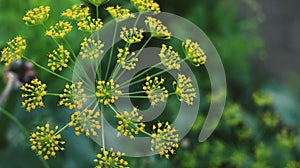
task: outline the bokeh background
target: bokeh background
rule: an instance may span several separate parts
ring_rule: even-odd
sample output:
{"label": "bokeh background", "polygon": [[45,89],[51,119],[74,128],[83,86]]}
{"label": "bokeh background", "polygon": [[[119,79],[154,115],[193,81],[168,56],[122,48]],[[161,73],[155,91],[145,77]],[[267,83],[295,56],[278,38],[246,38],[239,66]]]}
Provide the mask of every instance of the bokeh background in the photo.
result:
{"label": "bokeh background", "polygon": [[[205,142],[199,143],[197,139],[209,106],[209,81],[206,77],[204,67],[199,81],[201,88],[202,97],[207,100],[202,102],[198,117],[191,132],[182,141],[180,147],[176,154],[169,160],[154,156],[143,158],[127,158],[130,162],[132,167],[174,167],[191,168],[214,167],[255,167],[259,168],[274,167],[300,167],[300,145],[298,137],[300,133],[300,96],[300,71],[299,67],[300,59],[300,13],[298,9],[300,2],[296,0],[277,1],[265,0],[184,0],[157,0],[163,11],[176,14],[188,19],[197,25],[204,31],[214,44],[220,55],[225,68],[228,86],[226,105],[222,119],[213,135]],[[79,0],[48,0],[44,1],[36,0],[21,1],[13,0],[8,1],[0,0],[0,48],[4,48],[6,41],[18,35],[22,35],[31,44],[28,48],[26,54],[45,66],[47,53],[55,48],[55,44],[45,37],[42,27],[26,27],[22,18],[27,10],[40,5],[51,5],[52,9],[48,24],[50,25],[56,22],[60,12],[74,4],[87,3]],[[10,168],[21,167],[42,167],[41,163],[30,149],[30,145],[15,124],[0,113],[0,167]],[[51,122],[62,125],[68,121],[70,113],[67,109],[56,106],[58,99],[54,97],[45,99],[46,107],[29,113],[21,107],[21,92],[17,89],[11,93],[3,107],[16,117],[29,131],[42,123]],[[68,129],[63,136],[67,142],[65,151],[49,161],[50,167],[82,168],[95,166],[92,161],[98,147],[93,141],[83,136],[76,137],[72,129]],[[41,80],[48,84],[48,90],[56,91],[63,88],[64,81],[57,79],[53,85],[53,77],[46,72],[36,68],[36,72]],[[78,52],[81,40],[75,31],[67,37]],[[3,90],[5,85],[4,73],[6,69],[1,63],[0,68],[0,94]],[[111,4],[120,4],[130,7],[127,1],[111,0]],[[105,21],[107,16],[106,12],[101,8],[101,17]],[[63,71],[63,75],[70,75],[71,71]]]}

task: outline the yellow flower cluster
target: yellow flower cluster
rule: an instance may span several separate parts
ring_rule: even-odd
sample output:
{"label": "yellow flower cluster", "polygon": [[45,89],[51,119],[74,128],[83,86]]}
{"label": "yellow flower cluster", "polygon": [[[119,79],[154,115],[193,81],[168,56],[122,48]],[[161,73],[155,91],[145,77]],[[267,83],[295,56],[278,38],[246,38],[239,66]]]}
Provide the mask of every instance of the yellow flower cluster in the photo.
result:
{"label": "yellow flower cluster", "polygon": [[143,90],[145,90],[148,97],[151,101],[151,105],[154,106],[161,101],[162,102],[164,102],[168,97],[168,90],[164,87],[162,86],[165,81],[165,79],[161,78],[160,80],[158,77],[154,77],[154,79],[151,79],[149,75],[148,77],[147,75],[145,85],[143,86]]}
{"label": "yellow flower cluster", "polygon": [[154,0],[130,0],[130,1],[139,12],[146,12],[153,11],[155,13],[159,13],[160,11],[160,7],[158,3],[154,2]]}
{"label": "yellow flower cluster", "polygon": [[96,59],[103,54],[103,50],[101,49],[105,46],[104,45],[100,40],[96,41],[94,39],[88,38],[90,39],[84,38],[84,40],[81,44],[81,49],[79,54],[83,59],[88,58],[91,60]]}
{"label": "yellow flower cluster", "polygon": [[147,26],[149,31],[150,31],[152,37],[154,37],[162,39],[170,39],[171,37],[171,33],[170,33],[165,25],[163,25],[161,21],[155,18],[151,17],[147,17],[146,21],[145,19],[146,26]]}
{"label": "yellow flower cluster", "polygon": [[135,68],[137,61],[138,63],[138,58],[135,57],[135,53],[133,51],[131,54],[128,47],[125,47],[125,49],[121,49],[121,48],[118,49],[118,53],[117,58],[118,56],[117,62],[121,64],[122,68],[127,70],[131,70]]}
{"label": "yellow flower cluster", "polygon": [[118,98],[117,94],[118,95],[121,95],[122,93],[122,91],[120,90],[118,90],[119,85],[117,83],[115,86],[114,80],[111,79],[111,80],[107,82],[103,80],[97,82],[97,87],[96,96],[99,100],[99,102],[105,104],[103,105],[108,105],[110,103],[114,103]]}
{"label": "yellow flower cluster", "polygon": [[260,91],[257,91],[252,95],[254,103],[259,106],[267,106],[272,104],[273,102],[273,96],[271,94],[267,93],[264,91],[262,90],[258,90]]}
{"label": "yellow flower cluster", "polygon": [[67,107],[71,110],[75,108],[77,109],[81,109],[83,107],[83,103],[87,101],[86,95],[83,87],[83,83],[82,82],[78,82],[75,84],[70,84],[72,85],[66,84],[65,86],[64,93],[63,93],[59,95],[60,99],[59,104],[61,106],[63,105]]}
{"label": "yellow flower cluster", "polygon": [[151,149],[153,151],[159,151],[160,156],[164,156],[163,155],[168,159],[169,159],[170,155],[173,155],[178,147],[179,137],[176,130],[170,126],[168,122],[167,122],[164,124],[159,122],[157,125],[153,125],[153,130],[151,144],[152,144]]}
{"label": "yellow flower cluster", "polygon": [[193,81],[188,77],[182,74],[178,74],[178,79],[176,83],[174,80],[173,85],[176,85],[175,94],[179,97],[179,101],[183,101],[187,103],[188,105],[192,105],[196,96],[196,91],[191,82]]}
{"label": "yellow flower cluster", "polygon": [[53,52],[49,54],[48,65],[50,68],[51,66],[51,70],[54,71],[58,69],[60,71],[62,71],[62,69],[67,67],[68,66],[67,64],[69,60],[70,56],[70,52],[69,51],[64,49],[63,45],[59,45],[58,49],[57,50],[53,50]]}
{"label": "yellow flower cluster", "polygon": [[195,66],[199,66],[205,64],[207,60],[207,57],[202,49],[201,49],[199,44],[190,40],[186,40],[186,41],[182,43],[182,45],[186,58],[187,59],[192,62]]}
{"label": "yellow flower cluster", "polygon": [[42,24],[47,20],[49,16],[50,6],[41,6],[37,8],[35,8],[33,9],[28,11],[23,18],[23,21],[24,19],[26,25],[35,25]]}
{"label": "yellow flower cluster", "polygon": [[26,98],[22,103],[22,107],[26,107],[26,109],[29,113],[32,109],[34,109],[38,106],[42,107],[43,105],[44,107],[43,99],[42,101],[43,96],[45,96],[47,92],[45,91],[46,87],[46,84],[44,84],[39,80],[36,78],[37,79],[33,79],[30,84],[27,83],[21,87],[21,90],[26,92],[23,95],[22,93],[22,98]]}
{"label": "yellow flower cluster", "polygon": [[88,16],[87,18],[78,22],[77,21],[78,30],[90,33],[93,33],[98,30],[103,26],[103,21],[102,23],[100,18],[94,19],[91,18],[91,16]]}
{"label": "yellow flower cluster", "polygon": [[174,69],[179,70],[180,68],[180,60],[181,60],[179,55],[178,52],[174,51],[172,46],[168,46],[168,48],[164,43],[162,46],[161,52],[160,50],[159,56],[161,60],[161,61],[169,70]]}
{"label": "yellow flower cluster", "polygon": [[124,136],[128,136],[132,139],[133,139],[135,134],[136,136],[139,132],[144,130],[145,126],[145,124],[141,122],[143,118],[143,117],[139,115],[138,110],[137,108],[132,108],[134,109],[130,112],[124,111],[124,113],[122,114],[117,113],[115,117],[118,119],[119,119],[117,129],[119,131],[118,136],[122,135],[121,134],[121,132]]}
{"label": "yellow flower cluster", "polygon": [[51,131],[49,123],[44,126],[37,126],[36,128],[36,132],[32,133],[29,140],[30,140],[31,144],[31,149],[37,152],[37,155],[42,156],[46,160],[50,159],[48,158],[50,157],[54,157],[58,151],[62,151],[65,149],[64,148],[60,146],[65,144],[65,142],[61,140],[61,136],[58,132],[57,134],[58,127],[57,125],[53,131],[52,129]]}
{"label": "yellow flower cluster", "polygon": [[1,52],[0,62],[5,62],[5,66],[9,66],[13,61],[21,59],[22,55],[26,48],[26,40],[19,36],[17,36],[12,40],[8,42],[7,43],[8,46],[4,48]]}
{"label": "yellow flower cluster", "polygon": [[117,152],[115,153],[111,147],[110,151],[109,151],[103,148],[100,148],[101,153],[100,153],[96,155],[96,159],[94,159],[94,162],[98,164],[95,168],[127,168],[128,166],[128,162],[126,160],[119,158],[125,155],[123,154],[125,153]]}
{"label": "yellow flower cluster", "polygon": [[89,12],[89,7],[82,7],[75,5],[73,5],[71,9],[68,9],[61,14],[61,16],[66,17],[70,19],[78,22],[79,21],[83,20],[90,15]]}
{"label": "yellow flower cluster", "polygon": [[113,18],[114,19],[118,22],[124,21],[125,20],[129,18],[133,18],[135,17],[134,14],[130,13],[130,10],[128,9],[124,9],[117,5],[116,7],[111,6],[106,8],[106,9],[108,12]]}
{"label": "yellow flower cluster", "polygon": [[86,0],[95,6],[98,7],[102,4],[103,4],[109,1],[110,0]]}
{"label": "yellow flower cluster", "polygon": [[287,132],[289,131],[285,128],[284,127],[280,133],[277,133],[276,138],[277,142],[281,145],[289,148],[292,148],[296,146],[298,142],[298,137],[295,133],[289,132]]}
{"label": "yellow flower cluster", "polygon": [[124,40],[126,42],[130,44],[137,43],[141,42],[144,36],[143,35],[144,31],[143,29],[139,29],[139,31],[135,26],[134,28],[130,28],[129,31],[126,27],[122,27],[122,31],[120,33],[120,38]]}
{"label": "yellow flower cluster", "polygon": [[85,132],[85,135],[88,136],[92,135],[93,136],[97,136],[97,132],[99,132],[100,128],[101,128],[99,120],[100,112],[97,112],[93,110],[85,109],[81,112],[82,111],[77,111],[72,114],[71,117],[71,121],[69,124],[69,126],[71,126],[75,127],[75,134],[78,136],[80,136],[82,132]]}
{"label": "yellow flower cluster", "polygon": [[58,38],[63,38],[71,31],[73,27],[72,26],[69,22],[64,21],[60,21],[53,26],[51,26],[49,30],[47,30],[45,34],[48,36],[52,37],[53,39]]}

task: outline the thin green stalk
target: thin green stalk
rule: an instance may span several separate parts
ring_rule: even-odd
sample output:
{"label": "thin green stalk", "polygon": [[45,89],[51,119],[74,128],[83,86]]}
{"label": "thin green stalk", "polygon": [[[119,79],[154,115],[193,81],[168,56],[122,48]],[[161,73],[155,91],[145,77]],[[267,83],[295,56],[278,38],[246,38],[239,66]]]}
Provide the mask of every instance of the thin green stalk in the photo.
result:
{"label": "thin green stalk", "polygon": [[133,96],[127,95],[129,96],[123,95],[125,96],[122,95],[117,97],[122,98],[137,98],[148,99],[148,96]]}
{"label": "thin green stalk", "polygon": [[60,96],[60,94],[54,93],[47,93],[46,96]]}
{"label": "thin green stalk", "polygon": [[101,118],[102,132],[101,130],[102,134],[101,136],[102,140],[102,146],[105,151],[105,144],[104,129],[104,117],[103,113],[104,109],[103,108],[103,104],[101,104],[101,111],[100,109],[101,113]]}
{"label": "thin green stalk", "polygon": [[105,78],[104,78],[106,81],[108,73],[110,68],[111,60],[112,62],[112,57],[114,49],[116,34],[117,32],[118,22],[116,22],[115,29],[114,28],[114,33],[112,43],[111,49],[109,57],[108,64],[106,70]]}

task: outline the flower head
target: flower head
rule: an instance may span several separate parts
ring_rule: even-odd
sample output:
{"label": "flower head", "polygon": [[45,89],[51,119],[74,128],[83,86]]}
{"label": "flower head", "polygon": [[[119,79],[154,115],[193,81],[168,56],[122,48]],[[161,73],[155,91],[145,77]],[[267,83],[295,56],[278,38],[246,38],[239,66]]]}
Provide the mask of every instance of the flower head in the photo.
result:
{"label": "flower head", "polygon": [[124,9],[117,5],[116,7],[111,6],[106,8],[106,9],[108,12],[112,17],[114,19],[118,22],[124,21],[125,20],[129,18],[133,18],[135,17],[134,14],[130,13],[130,10],[128,9]]}
{"label": "flower head", "polygon": [[109,167],[110,168],[123,168],[128,167],[128,162],[123,159],[120,158],[120,157],[125,155],[124,153],[118,152],[115,153],[111,147],[110,151],[109,151],[103,148],[100,149],[100,151],[102,152],[96,155],[96,159],[94,159],[94,162],[98,164],[96,167],[97,168]]}
{"label": "flower head", "polygon": [[143,117],[139,115],[138,110],[137,108],[132,108],[134,109],[130,112],[124,111],[124,113],[122,114],[116,114],[116,118],[118,119],[118,123],[117,130],[120,131],[118,134],[119,137],[121,134],[121,133],[125,136],[129,136],[132,140],[134,137],[134,135],[136,135],[145,128],[145,124],[141,122],[143,118]]}
{"label": "flower head", "polygon": [[118,90],[119,85],[114,83],[114,80],[111,80],[107,82],[103,80],[97,82],[97,87],[96,96],[99,100],[99,102],[105,104],[103,105],[108,105],[110,103],[114,103],[118,98],[117,94],[118,95],[122,94],[122,91],[120,90]]}
{"label": "flower head", "polygon": [[260,90],[258,91],[256,91],[253,95],[253,97],[252,95],[255,104],[259,106],[264,106],[271,105],[273,102],[273,96],[271,94],[264,92],[266,91]]}
{"label": "flower head", "polygon": [[2,56],[0,58],[0,62],[5,62],[5,66],[9,66],[13,61],[21,59],[22,55],[26,48],[26,42],[22,37],[18,36],[12,40],[8,42],[7,43],[8,46],[4,48],[1,52]]}
{"label": "flower head", "polygon": [[182,43],[183,50],[185,54],[186,58],[187,59],[191,62],[196,66],[199,66],[205,64],[207,60],[207,58],[203,50],[201,49],[199,44],[190,40],[186,40],[186,41]]}
{"label": "flower head", "polygon": [[285,147],[291,148],[296,146],[298,142],[298,137],[295,133],[291,132],[287,132],[289,131],[285,128],[284,127],[280,133],[277,133],[276,138],[277,142],[282,146],[286,146]]}
{"label": "flower head", "polygon": [[194,100],[196,97],[196,91],[191,82],[193,81],[188,77],[182,74],[178,74],[178,80],[176,83],[174,80],[173,85],[176,85],[175,94],[180,98],[178,99],[182,102],[183,101],[187,103],[188,105],[192,105]]}
{"label": "flower head", "polygon": [[28,11],[23,18],[23,21],[24,19],[26,25],[35,25],[42,24],[47,20],[49,16],[50,6],[41,6],[37,8],[35,8],[33,9]]}
{"label": "flower head", "polygon": [[86,0],[95,6],[98,7],[103,4],[109,1],[110,0]]}
{"label": "flower head", "polygon": [[71,110],[75,108],[77,109],[81,109],[83,107],[83,103],[87,101],[86,95],[83,87],[83,83],[82,82],[78,82],[75,84],[66,84],[65,86],[64,93],[60,94],[59,96],[60,98],[59,105],[63,105],[67,107]]}
{"label": "flower head", "polygon": [[143,86],[143,90],[145,90],[148,97],[151,101],[151,105],[153,106],[160,102],[160,101],[163,102],[168,98],[168,90],[164,87],[162,86],[165,81],[165,79],[161,78],[160,80],[158,77],[154,77],[154,79],[151,79],[149,75],[148,77],[147,75],[145,85]]}
{"label": "flower head", "polygon": [[126,27],[122,27],[122,31],[120,33],[120,38],[124,40],[126,42],[130,44],[137,43],[141,42],[143,37],[144,37],[143,35],[144,31],[143,29],[139,29],[139,31],[135,26],[134,28],[130,28],[129,31]]}
{"label": "flower head", "polygon": [[152,144],[151,149],[153,151],[159,151],[160,156],[162,156],[164,155],[167,159],[172,155],[174,154],[176,149],[178,148],[179,136],[176,130],[170,126],[168,122],[164,123],[160,123],[160,121],[157,125],[153,125],[152,129],[153,129],[151,144]]}
{"label": "flower head", "polygon": [[73,27],[72,26],[69,22],[63,21],[59,21],[59,22],[55,24],[56,25],[50,27],[50,29],[46,31],[46,35],[49,36],[54,39],[57,38],[63,38],[71,31]]}
{"label": "flower head", "polygon": [[154,0],[130,0],[130,1],[139,12],[148,12],[153,11],[155,13],[159,13],[160,11],[160,7],[158,3],[154,2]]}
{"label": "flower head", "polygon": [[44,125],[46,126],[37,126],[36,128],[36,132],[32,133],[29,140],[31,143],[31,149],[37,152],[37,155],[42,156],[46,160],[50,159],[48,158],[50,157],[54,157],[58,151],[62,150],[63,152],[64,148],[60,146],[66,143],[65,142],[61,140],[61,135],[57,133],[58,127],[57,125],[54,130],[50,129],[50,125],[48,124]]}
{"label": "flower head", "polygon": [[174,69],[179,70],[180,68],[180,60],[181,60],[179,55],[178,52],[174,51],[172,46],[168,46],[168,48],[164,43],[162,46],[161,52],[160,50],[159,56],[161,60],[161,61],[169,70]]}
{"label": "flower head", "polygon": [[89,12],[89,7],[83,7],[85,8],[75,5],[73,5],[71,9],[68,9],[61,14],[61,16],[66,17],[70,19],[75,21],[79,21],[83,20],[90,15]]}
{"label": "flower head", "polygon": [[117,56],[118,57],[117,62],[121,64],[122,68],[127,70],[131,70],[135,68],[137,61],[138,63],[138,58],[135,57],[135,53],[133,51],[131,54],[128,47],[124,47],[126,48],[124,49],[119,48],[118,51],[119,52]]}
{"label": "flower head", "polygon": [[33,79],[30,84],[28,83],[27,83],[21,87],[21,90],[26,92],[22,95],[22,97],[27,99],[22,102],[22,107],[26,107],[26,109],[29,113],[32,109],[34,109],[38,106],[42,107],[43,105],[44,107],[43,99],[42,101],[43,96],[45,96],[47,92],[45,91],[46,87],[46,84],[44,84],[39,80],[36,78],[37,79]]}
{"label": "flower head", "polygon": [[91,60],[96,59],[103,54],[103,50],[101,49],[105,46],[104,45],[100,40],[96,41],[94,39],[88,38],[90,39],[84,38],[84,42],[82,42],[81,47],[80,53],[79,54],[83,59],[88,58]]}
{"label": "flower head", "polygon": [[100,18],[94,19],[92,19],[89,15],[87,18],[78,22],[77,21],[78,30],[90,33],[93,33],[98,30],[103,26],[103,21],[102,23]]}
{"label": "flower head", "polygon": [[145,19],[146,26],[147,26],[149,31],[150,31],[152,37],[154,37],[162,39],[170,39],[171,37],[171,33],[170,33],[165,25],[163,25],[161,21],[155,18],[151,17],[147,17],[146,21]]}
{"label": "flower head", "polygon": [[85,109],[82,111],[77,111],[73,113],[71,117],[71,121],[69,124],[69,126],[71,126],[75,127],[75,133],[78,137],[82,132],[85,132],[85,135],[88,136],[92,135],[93,136],[97,136],[97,133],[100,129],[101,128],[99,120],[100,112],[97,112],[93,110]]}
{"label": "flower head", "polygon": [[62,69],[67,67],[68,66],[67,64],[69,60],[70,56],[70,52],[69,51],[64,49],[63,45],[59,45],[58,49],[57,50],[53,50],[53,52],[49,54],[48,65],[50,68],[51,66],[51,70],[54,71],[58,69],[60,71],[62,71]]}

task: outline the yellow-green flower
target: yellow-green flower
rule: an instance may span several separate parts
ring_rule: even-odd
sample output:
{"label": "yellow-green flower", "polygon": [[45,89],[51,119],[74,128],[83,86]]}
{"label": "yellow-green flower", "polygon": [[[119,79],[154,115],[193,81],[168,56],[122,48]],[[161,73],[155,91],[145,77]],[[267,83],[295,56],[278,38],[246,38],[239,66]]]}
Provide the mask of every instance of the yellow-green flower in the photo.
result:
{"label": "yellow-green flower", "polygon": [[118,99],[118,95],[121,95],[123,91],[119,90],[118,91],[119,85],[114,83],[114,80],[111,79],[111,80],[107,82],[103,80],[97,82],[97,87],[96,96],[99,100],[99,102],[105,104],[103,105],[108,105],[109,103],[113,103]]}
{"label": "yellow-green flower", "polygon": [[77,21],[78,30],[90,33],[93,33],[98,30],[103,26],[103,21],[102,23],[100,18],[94,19],[92,19],[89,15],[87,18],[78,22]]}
{"label": "yellow-green flower", "polygon": [[144,36],[143,35],[144,31],[143,29],[139,29],[139,31],[135,26],[134,28],[130,28],[129,31],[126,27],[122,27],[122,31],[120,33],[120,38],[124,40],[126,42],[130,44],[137,43],[141,42]]}
{"label": "yellow-green flower", "polygon": [[272,95],[265,92],[261,90],[260,91],[256,91],[253,95],[253,97],[252,95],[255,104],[259,106],[262,106],[271,105],[273,101],[273,97]]}
{"label": "yellow-green flower", "polygon": [[199,44],[190,40],[186,40],[186,41],[182,43],[183,50],[185,54],[186,58],[187,59],[196,66],[199,66],[205,64],[207,60],[207,58],[204,52],[201,48]]}
{"label": "yellow-green flower", "polygon": [[137,61],[138,63],[138,58],[135,57],[135,53],[133,51],[131,54],[128,47],[125,47],[125,49],[120,48],[118,49],[117,62],[121,64],[122,68],[127,70],[131,70],[135,68]]}
{"label": "yellow-green flower", "polygon": [[151,144],[152,144],[151,149],[153,151],[159,151],[160,156],[164,156],[163,155],[168,159],[169,159],[170,155],[173,155],[178,147],[179,137],[176,130],[170,126],[168,122],[164,123],[159,122],[157,125],[153,125],[152,130],[153,130]]}
{"label": "yellow-green flower", "polygon": [[286,147],[291,148],[296,146],[298,142],[298,136],[293,133],[289,133],[287,129],[283,128],[281,132],[276,135],[276,139],[279,144]]}
{"label": "yellow-green flower", "polygon": [[75,5],[73,5],[71,9],[68,9],[61,14],[61,16],[66,17],[72,20],[77,21],[77,22],[85,19],[90,15],[89,12],[89,7],[82,7]]}
{"label": "yellow-green flower", "polygon": [[145,126],[145,124],[141,122],[143,118],[143,117],[139,115],[138,110],[137,108],[132,108],[134,109],[130,112],[124,111],[124,113],[122,114],[117,113],[115,117],[118,119],[118,123],[117,130],[120,131],[118,134],[119,137],[121,134],[121,132],[124,136],[128,136],[132,139],[133,139],[135,134],[136,136],[139,132],[144,130]]}
{"label": "yellow-green flower", "polygon": [[65,144],[65,142],[61,140],[61,135],[57,132],[58,128],[58,126],[56,126],[54,130],[50,129],[50,125],[48,124],[44,125],[46,126],[37,126],[36,128],[36,132],[32,133],[29,140],[31,143],[31,149],[37,152],[37,155],[42,156],[46,160],[50,159],[48,158],[50,157],[54,157],[58,151],[62,151],[65,149],[64,148],[60,146]]}
{"label": "yellow-green flower", "polygon": [[110,0],[86,0],[95,6],[97,7],[109,1]]}
{"label": "yellow-green flower", "polygon": [[181,60],[179,55],[178,52],[174,51],[172,46],[168,46],[168,47],[164,44],[162,44],[162,46],[161,50],[159,54],[160,59],[164,66],[165,66],[170,70],[174,69],[179,70],[180,70],[180,60]]}
{"label": "yellow-green flower", "polygon": [[178,79],[176,83],[174,80],[173,85],[176,85],[175,94],[179,97],[179,101],[183,101],[187,103],[188,105],[192,105],[196,96],[196,91],[191,82],[193,81],[188,77],[182,74],[178,74]]}
{"label": "yellow-green flower", "polygon": [[125,159],[120,158],[126,154],[119,152],[114,153],[112,147],[109,151],[103,148],[100,148],[101,153],[100,153],[96,155],[96,159],[94,159],[94,162],[98,164],[97,165],[95,168],[104,168],[102,167],[109,168],[126,168],[128,167],[128,163]]}
{"label": "yellow-green flower", "polygon": [[154,0],[130,0],[130,1],[139,12],[148,12],[153,11],[155,13],[159,13],[160,11],[160,7],[158,3],[154,2]]}
{"label": "yellow-green flower", "polygon": [[82,111],[78,111],[74,112],[71,116],[71,121],[69,124],[69,126],[71,126],[75,127],[75,133],[78,137],[82,132],[85,132],[85,135],[88,136],[92,135],[93,136],[97,136],[97,131],[98,133],[101,127],[100,124],[99,115],[100,117],[100,112],[95,111],[93,110],[85,109]]}
{"label": "yellow-green flower", "polygon": [[68,66],[69,59],[70,57],[70,53],[69,51],[64,49],[63,45],[59,45],[58,49],[57,50],[53,50],[53,52],[49,54],[48,62],[48,66],[52,68],[50,69],[53,71],[57,70],[61,71]]}
{"label": "yellow-green flower", "polygon": [[88,58],[91,60],[96,59],[101,56],[104,52],[102,49],[104,46],[104,45],[100,40],[96,41],[94,39],[88,38],[90,39],[84,38],[84,42],[81,43],[81,49],[79,54],[83,59]]}
{"label": "yellow-green flower", "polygon": [[26,47],[26,40],[19,36],[17,36],[12,40],[8,42],[7,43],[7,47],[4,48],[1,52],[2,56],[0,58],[0,62],[5,62],[5,66],[9,66],[13,61],[21,59],[24,51],[25,51]]}
{"label": "yellow-green flower", "polygon": [[26,25],[33,25],[44,24],[44,23],[48,18],[49,16],[50,6],[41,6],[37,8],[35,8],[33,9],[28,11],[23,18],[23,21],[24,19]]}
{"label": "yellow-green flower", "polygon": [[133,18],[135,17],[134,14],[130,13],[130,10],[128,9],[124,9],[117,5],[116,7],[111,6],[106,8],[106,9],[108,12],[112,17],[114,19],[118,22],[124,21],[125,20],[129,18]]}
{"label": "yellow-green flower", "polygon": [[152,37],[154,37],[162,39],[170,39],[171,37],[171,33],[170,33],[165,25],[163,25],[161,21],[155,18],[151,17],[147,17],[147,20],[146,18],[145,23],[147,27],[150,32]]}
{"label": "yellow-green flower", "polygon": [[51,26],[49,30],[47,30],[45,34],[48,36],[49,36],[54,39],[59,38],[63,38],[71,31],[73,27],[69,22],[64,21],[60,21],[53,26]]}
{"label": "yellow-green flower", "polygon": [[60,98],[59,105],[63,105],[67,107],[69,107],[70,110],[75,109],[73,108],[79,109],[83,108],[83,103],[87,101],[87,97],[86,96],[85,91],[82,85],[84,84],[82,82],[78,82],[75,84],[66,84],[65,86],[64,93],[60,94],[59,96]]}
{"label": "yellow-green flower", "polygon": [[44,84],[39,80],[36,78],[37,79],[33,79],[30,84],[28,83],[27,83],[21,87],[21,90],[26,92],[22,94],[22,98],[26,98],[22,103],[22,107],[26,107],[26,110],[29,112],[39,106],[41,107],[44,106],[43,99],[43,98],[46,94],[47,93],[45,89],[46,89],[46,84]]}
{"label": "yellow-green flower", "polygon": [[168,90],[164,87],[162,86],[165,81],[165,79],[163,78],[154,77],[154,79],[151,79],[149,75],[148,77],[147,75],[145,85],[143,86],[143,90],[145,90],[148,97],[151,101],[151,105],[154,106],[158,103],[160,102],[164,102],[168,97]]}

